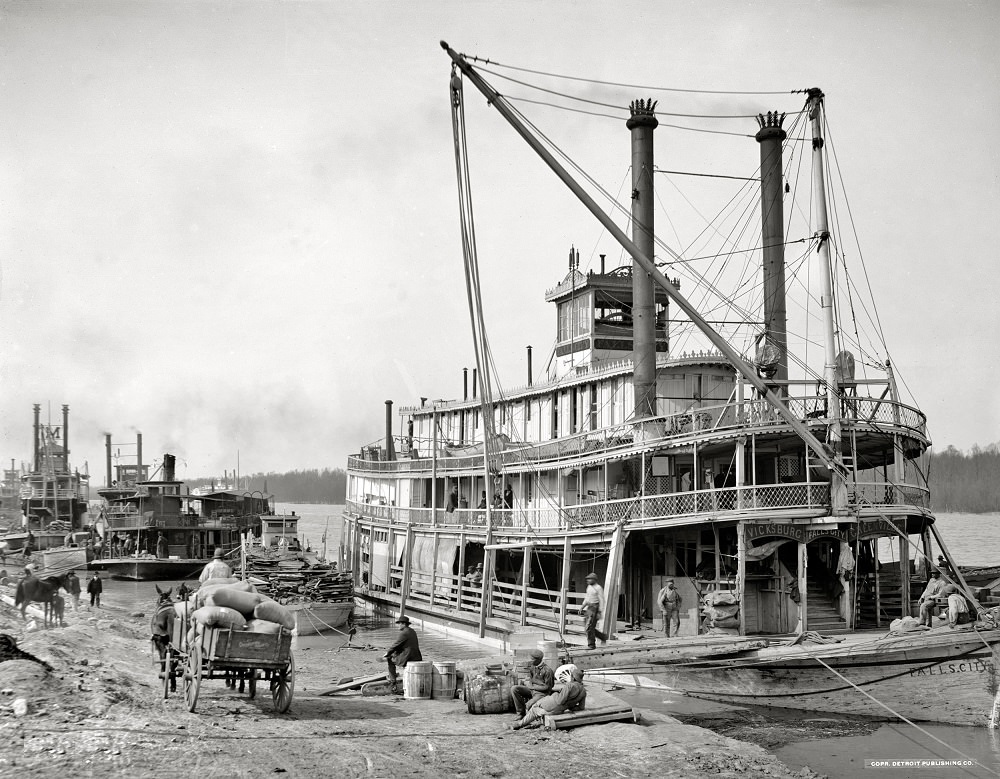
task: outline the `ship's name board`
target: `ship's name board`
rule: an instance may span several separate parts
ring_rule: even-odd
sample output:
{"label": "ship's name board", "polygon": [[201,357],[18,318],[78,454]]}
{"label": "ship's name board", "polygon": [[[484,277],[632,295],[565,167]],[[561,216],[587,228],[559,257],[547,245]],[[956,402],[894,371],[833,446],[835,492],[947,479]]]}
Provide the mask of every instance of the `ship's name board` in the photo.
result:
{"label": "ship's name board", "polygon": [[962,673],[995,674],[994,664],[989,660],[975,658],[957,662],[941,663],[924,668],[920,668],[910,671],[909,675],[912,677],[940,675]]}
{"label": "ship's name board", "polygon": [[765,537],[783,537],[806,543],[819,538],[833,538],[844,542],[848,540],[847,531],[828,525],[801,525],[777,523],[768,523],[764,524],[745,524],[746,537],[750,540]]}

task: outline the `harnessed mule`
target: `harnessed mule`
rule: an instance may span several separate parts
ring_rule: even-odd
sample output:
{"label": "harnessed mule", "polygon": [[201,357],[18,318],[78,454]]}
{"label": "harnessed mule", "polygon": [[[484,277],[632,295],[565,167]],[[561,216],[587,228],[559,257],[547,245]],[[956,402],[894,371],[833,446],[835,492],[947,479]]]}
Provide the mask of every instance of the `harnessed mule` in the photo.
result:
{"label": "harnessed mule", "polygon": [[173,655],[171,644],[176,614],[171,596],[172,588],[163,591],[155,585],[157,593],[157,599],[150,625],[151,639],[152,644],[158,655],[161,676],[169,675],[171,692],[176,691],[176,671],[177,661]]}

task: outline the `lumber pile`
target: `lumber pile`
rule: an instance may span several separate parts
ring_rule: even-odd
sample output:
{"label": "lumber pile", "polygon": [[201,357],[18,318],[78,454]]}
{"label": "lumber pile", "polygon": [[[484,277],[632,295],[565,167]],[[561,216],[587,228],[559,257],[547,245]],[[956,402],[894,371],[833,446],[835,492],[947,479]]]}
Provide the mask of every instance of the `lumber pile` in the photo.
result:
{"label": "lumber pile", "polygon": [[299,556],[291,557],[252,556],[247,559],[247,575],[263,582],[258,587],[258,591],[284,604],[305,600],[316,602],[335,602],[353,600],[354,592],[351,572],[339,571],[327,563]]}
{"label": "lumber pile", "polygon": [[639,712],[626,704],[614,704],[596,708],[560,714],[547,714],[544,719],[544,727],[551,730],[556,729],[566,729],[581,726],[616,721],[622,721],[639,722]]}

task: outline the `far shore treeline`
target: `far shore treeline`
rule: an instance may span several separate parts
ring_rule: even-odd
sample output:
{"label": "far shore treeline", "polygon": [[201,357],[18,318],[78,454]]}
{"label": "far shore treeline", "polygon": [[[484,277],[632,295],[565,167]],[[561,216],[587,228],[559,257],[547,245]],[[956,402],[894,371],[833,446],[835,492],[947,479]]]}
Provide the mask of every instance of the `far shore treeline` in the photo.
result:
{"label": "far shore treeline", "polygon": [[[943,452],[931,452],[929,472],[933,509],[939,512],[960,512],[977,513],[1000,512],[1000,443],[995,443],[983,448],[976,446],[966,453],[950,445]],[[241,488],[247,491],[259,491],[274,495],[277,502],[344,504],[346,492],[346,472],[341,469],[314,469],[277,473],[256,474],[240,477]],[[213,479],[192,479],[187,482],[191,487],[206,486],[213,483]],[[220,486],[224,480],[216,479],[214,483]]]}
{"label": "far shore treeline", "polygon": [[[312,469],[277,473],[273,472],[239,476],[239,490],[247,492],[257,491],[274,496],[277,502],[290,503],[344,504],[346,492],[346,472],[342,469]],[[191,488],[214,485],[218,487],[231,484],[231,479],[206,479],[188,479],[185,483]]]}

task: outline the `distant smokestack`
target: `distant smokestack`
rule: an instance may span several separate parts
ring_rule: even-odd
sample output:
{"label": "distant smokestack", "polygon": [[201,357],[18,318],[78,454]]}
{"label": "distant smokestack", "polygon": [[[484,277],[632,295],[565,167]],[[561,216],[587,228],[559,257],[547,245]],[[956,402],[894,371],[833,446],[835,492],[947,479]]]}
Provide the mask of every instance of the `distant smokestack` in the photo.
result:
{"label": "distant smokestack", "polygon": [[529,387],[532,386],[533,379],[532,360],[532,347],[533,346],[529,345],[526,347],[527,351],[527,384]]}
{"label": "distant smokestack", "polygon": [[175,481],[175,456],[168,454],[164,454],[163,459],[163,481],[170,482]]}
{"label": "distant smokestack", "polygon": [[62,406],[63,418],[63,463],[64,467],[68,472],[69,468],[69,424],[68,420],[69,414],[69,406],[65,404]]}
{"label": "distant smokestack", "polygon": [[136,480],[137,482],[143,480],[143,470],[142,447],[142,434],[137,432],[137,467]]}
{"label": "distant smokestack", "polygon": [[472,398],[476,399],[477,395],[477,391],[478,383],[477,385],[478,377],[478,369],[473,367],[472,374]]}
{"label": "distant smokestack", "polygon": [[386,448],[386,459],[392,461],[396,459],[392,432],[392,411],[393,401],[385,400],[386,412],[385,428]]}
{"label": "distant smokestack", "polygon": [[605,273],[605,261],[606,255],[601,253],[600,258],[600,272],[603,276]]}
{"label": "distant smokestack", "polygon": [[105,434],[106,458],[106,486],[110,488],[113,482],[112,459],[112,443],[110,434]]}
{"label": "distant smokestack", "polygon": [[34,414],[34,434],[33,457],[33,471],[39,471],[41,466],[40,461],[40,404],[34,404],[33,408]]}
{"label": "distant smokestack", "polygon": [[463,400],[468,400],[468,369],[463,367]]}

